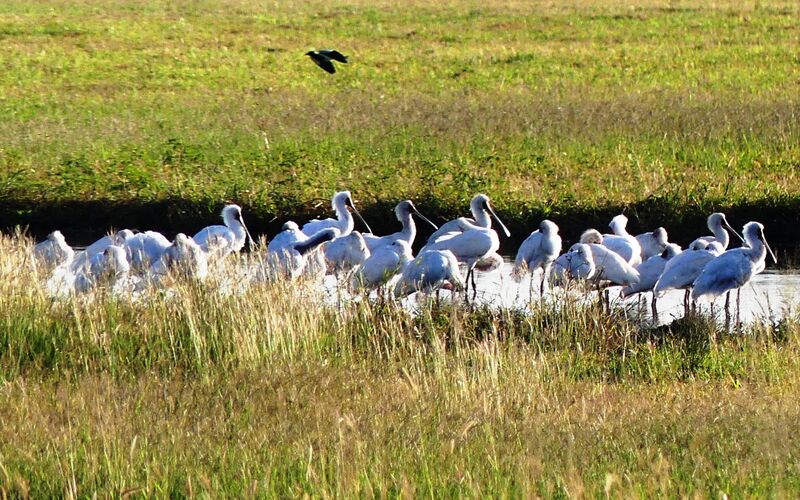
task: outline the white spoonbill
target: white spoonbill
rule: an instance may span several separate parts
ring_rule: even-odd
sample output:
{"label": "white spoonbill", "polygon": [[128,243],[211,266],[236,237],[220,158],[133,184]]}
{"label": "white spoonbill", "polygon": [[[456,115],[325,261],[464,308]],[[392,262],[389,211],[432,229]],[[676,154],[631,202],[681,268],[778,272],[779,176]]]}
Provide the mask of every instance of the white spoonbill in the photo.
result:
{"label": "white spoonbill", "polygon": [[225,225],[211,225],[201,230],[192,237],[205,253],[214,252],[208,256],[215,259],[221,258],[233,252],[238,252],[244,247],[246,240],[253,246],[253,240],[243,221],[241,207],[235,204],[225,205],[221,213]]}
{"label": "white spoonbill", "polygon": [[587,229],[582,233],[580,237],[579,242],[583,244],[597,244],[602,245],[604,240],[603,236],[600,232],[595,229]]}
{"label": "white spoonbill", "polygon": [[100,253],[95,254],[83,268],[76,274],[74,284],[75,291],[79,293],[85,293],[97,286],[104,286],[111,287],[118,281],[127,277],[130,270],[125,249],[122,246],[112,245],[107,247]]}
{"label": "white spoonbill", "polygon": [[103,252],[110,246],[123,246],[125,241],[134,235],[134,231],[127,229],[116,231],[112,231],[106,235],[86,247],[83,251],[76,253],[70,265],[71,272],[75,273],[86,266],[93,257]]}
{"label": "white spoonbill", "polygon": [[661,255],[664,251],[669,243],[668,240],[668,234],[665,228],[659,227],[652,231],[639,234],[636,237],[641,249],[641,261],[644,262],[654,256]]}
{"label": "white spoonbill", "polygon": [[74,257],[75,253],[71,246],[67,244],[63,235],[59,230],[55,230],[48,235],[46,240],[37,244],[33,248],[33,254],[35,261],[47,271],[51,271],[56,267],[69,264]]}
{"label": "white spoonbill", "polygon": [[[668,262],[682,252],[680,246],[673,244],[668,244],[663,252],[659,255],[655,255],[649,258],[636,268],[640,275],[640,282],[624,287],[621,291],[621,297],[627,297],[639,293],[652,291],[663,272]],[[657,317],[657,297],[653,294],[651,308],[654,320]]]}
{"label": "white spoonbill", "polygon": [[615,285],[629,285],[639,282],[639,272],[632,266],[620,255],[604,245],[596,244],[589,244],[588,246],[591,252],[593,261],[595,266],[595,273],[593,278],[599,281],[609,281]]}
{"label": "white spoonbill", "polygon": [[351,287],[357,290],[373,290],[388,282],[396,275],[402,271],[405,265],[413,259],[411,246],[406,240],[398,239],[389,244],[377,248],[363,263],[356,271],[352,278]]}
{"label": "white spoonbill", "polygon": [[730,230],[740,241],[744,241],[742,237],[729,224],[724,213],[719,212],[713,213],[707,218],[707,226],[713,235],[700,237],[691,243],[702,242],[707,244],[715,241],[720,243],[723,250],[728,248],[730,241],[730,237],[726,229]]}
{"label": "white spoonbill", "polygon": [[669,260],[653,289],[655,297],[660,298],[667,291],[673,289],[685,289],[684,307],[688,312],[689,304],[689,289],[702,271],[705,265],[724,251],[721,243],[714,241],[701,250],[687,250]]}
{"label": "white spoonbill", "polygon": [[454,254],[448,250],[431,250],[422,253],[408,263],[404,268],[400,279],[395,288],[395,296],[406,296],[417,291],[427,293],[441,289],[460,290],[465,287],[465,281],[460,271],[458,262]]}
{"label": "white spoonbill", "polygon": [[301,231],[296,223],[292,221],[288,221],[282,226],[282,231],[275,236],[268,244],[267,249],[268,252],[276,252],[284,248],[288,248],[295,243],[304,241],[309,237]]}
{"label": "white spoonbill", "polygon": [[[459,221],[464,220],[478,226],[486,228],[491,228],[491,217],[494,213],[491,207],[489,197],[484,194],[476,194],[470,202],[470,208],[473,218],[458,218],[450,221],[444,224],[428,238],[427,244],[437,241],[441,237],[449,233],[462,231],[462,226]],[[501,224],[505,232],[507,237],[511,235],[506,228]]]}
{"label": "white spoonbill", "polygon": [[746,246],[726,251],[708,263],[704,268],[695,281],[691,295],[692,300],[696,300],[702,297],[707,297],[712,301],[721,295],[732,290],[740,288],[749,282],[752,277],[764,269],[767,252],[776,264],[777,260],[766,240],[764,234],[764,226],[757,222],[749,222],[744,227],[743,232]]}
{"label": "white spoonbill", "polygon": [[152,266],[150,270],[153,275],[160,278],[172,273],[178,277],[203,281],[208,276],[208,263],[206,254],[196,242],[183,233],[178,233],[173,241],[162,253],[159,258]]}
{"label": "white spoonbill", "polygon": [[303,274],[307,265],[309,265],[309,257],[313,258],[316,249],[322,244],[332,240],[339,235],[338,229],[333,228],[329,228],[320,231],[312,236],[269,252],[268,253],[266,265],[269,270],[269,278],[273,277],[277,274],[289,279],[293,279],[298,277]]}
{"label": "white spoonbill", "polygon": [[558,226],[550,220],[544,220],[539,225],[539,229],[531,233],[522,244],[517,253],[514,266],[511,274],[518,280],[527,272],[533,273],[538,269],[542,269],[542,276],[539,294],[543,295],[545,281],[551,265],[556,259],[561,251],[562,243]]}
{"label": "white spoonbill", "polygon": [[331,273],[336,274],[349,271],[366,261],[371,254],[361,233],[357,231],[353,231],[346,235],[337,237],[328,243],[324,249],[324,253],[328,271]]}
{"label": "white spoonbill", "polygon": [[631,266],[636,267],[641,263],[641,246],[636,238],[628,233],[626,227],[629,220],[625,215],[621,214],[614,217],[608,226],[612,230],[613,234],[607,234],[603,235],[603,245],[622,256]]}
{"label": "white spoonbill", "polygon": [[303,225],[302,232],[308,236],[310,236],[324,229],[333,228],[338,230],[341,236],[345,236],[351,232],[354,228],[354,220],[348,208],[352,209],[355,214],[371,234],[372,232],[368,225],[361,216],[357,209],[356,209],[349,191],[342,191],[334,194],[331,201],[331,205],[337,216],[337,219],[328,218],[326,219],[315,219],[310,221]]}
{"label": "white spoonbill", "polygon": [[129,263],[133,269],[142,270],[148,268],[158,261],[163,253],[172,243],[160,233],[153,231],[145,231],[147,232],[134,234],[125,240],[122,245],[126,250]]}
{"label": "white spoonbill", "polygon": [[[476,294],[474,271],[479,261],[496,253],[499,248],[499,239],[496,231],[492,229],[475,225],[464,218],[457,219],[460,232],[453,232],[442,235],[434,243],[429,243],[421,250],[420,254],[430,250],[450,250],[455,256],[458,261],[464,263],[468,269],[466,279],[471,281],[473,288],[473,298]],[[503,229],[505,233],[509,234],[508,230],[487,203],[485,208]]]}
{"label": "white spoonbill", "polygon": [[416,234],[416,226],[412,216],[416,215],[422,220],[429,224],[437,231],[438,227],[418,211],[411,200],[405,200],[397,204],[394,210],[398,221],[403,225],[401,231],[388,235],[380,237],[370,233],[362,235],[368,247],[371,252],[382,246],[388,245],[397,240],[402,240],[407,242],[413,244]]}
{"label": "white spoonbill", "polygon": [[550,280],[553,285],[562,286],[573,280],[588,280],[594,278],[596,271],[596,267],[594,263],[592,252],[588,244],[580,243],[576,243],[565,253],[559,256],[555,261],[552,267],[552,271]]}
{"label": "white spoonbill", "polygon": [[624,287],[621,291],[622,296],[625,297],[638,293],[646,292],[652,290],[670,260],[682,252],[681,248],[677,245],[673,244],[668,244],[664,251],[660,255],[656,255],[651,257],[636,268],[640,275],[640,279],[638,283]]}

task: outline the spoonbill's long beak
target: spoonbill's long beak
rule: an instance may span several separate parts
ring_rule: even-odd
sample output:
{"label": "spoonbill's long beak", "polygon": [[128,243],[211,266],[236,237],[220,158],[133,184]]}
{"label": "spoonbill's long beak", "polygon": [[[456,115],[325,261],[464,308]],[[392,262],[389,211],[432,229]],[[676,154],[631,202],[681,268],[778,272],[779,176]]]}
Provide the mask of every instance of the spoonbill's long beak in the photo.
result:
{"label": "spoonbill's long beak", "polygon": [[762,240],[766,248],[774,263],[777,264],[777,259],[771,248],[768,243],[762,231]]}
{"label": "spoonbill's long beak", "polygon": [[369,233],[373,232],[370,227],[363,218],[355,207],[351,202],[350,206],[355,214],[361,222],[367,229]]}
{"label": "spoonbill's long beak", "polygon": [[254,241],[248,229],[244,223],[241,219],[240,222],[245,231],[249,245],[251,249],[254,249],[255,245]]}
{"label": "spoonbill's long beak", "polygon": [[413,209],[413,213],[419,217],[422,220],[426,222],[430,225],[436,230],[438,230],[438,226],[428,219],[415,209]]}
{"label": "spoonbill's long beak", "polygon": [[486,206],[487,209],[491,215],[496,221],[502,229],[506,237],[510,237],[510,232],[493,210],[487,203]]}
{"label": "spoonbill's long beak", "polygon": [[745,241],[743,237],[728,223],[727,219],[723,219],[723,223],[724,227],[731,231],[743,244]]}

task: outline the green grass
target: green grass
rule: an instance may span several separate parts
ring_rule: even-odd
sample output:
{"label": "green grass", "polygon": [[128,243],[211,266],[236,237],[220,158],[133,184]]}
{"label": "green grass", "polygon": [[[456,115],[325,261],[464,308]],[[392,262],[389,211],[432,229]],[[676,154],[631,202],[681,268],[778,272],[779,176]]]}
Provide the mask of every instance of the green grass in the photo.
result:
{"label": "green grass", "polygon": [[[736,225],[752,218],[766,221],[768,239],[777,247],[777,223],[800,209],[798,3],[578,0],[577,2],[190,1],[74,0],[0,2],[0,225],[30,223],[37,232],[90,225],[91,235],[127,223],[186,231],[232,200],[245,206],[247,220],[264,229],[298,214],[323,213],[334,189],[349,188],[377,227],[388,205],[407,196],[431,217],[463,213],[472,194],[487,191],[515,233],[549,215],[563,227],[581,229],[626,206],[637,230],[664,223],[673,235],[697,235],[703,214],[723,207]],[[320,305],[318,298],[279,284],[221,298],[213,285],[184,287],[175,296],[151,294],[134,303],[101,295],[96,301],[49,299],[26,260],[23,241],[0,238],[0,496],[796,496],[799,488],[800,319],[753,325],[741,335],[720,331],[703,317],[651,332],[617,314],[569,303],[564,309],[533,307],[530,313],[429,304],[414,318],[392,304]],[[336,47],[352,57],[333,78],[316,68],[302,53],[320,47]],[[800,241],[800,229],[783,221],[784,244]]]}
{"label": "green grass", "polygon": [[[0,12],[2,46],[0,80],[0,196],[25,203],[104,200],[129,201],[179,199],[205,205],[234,199],[255,213],[285,218],[329,197],[335,189],[350,188],[364,206],[406,198],[437,199],[439,211],[459,211],[475,191],[486,191],[507,215],[533,225],[523,214],[626,205],[661,198],[673,209],[703,211],[710,206],[797,199],[800,132],[796,123],[800,85],[795,24],[797,5],[791,2],[735,2],[701,6],[688,3],[585,1],[562,7],[543,3],[467,2],[463,3],[323,2],[265,4],[245,0],[188,2],[5,2]],[[353,60],[332,77],[318,69],[302,54],[311,47],[337,46]],[[5,214],[7,224],[31,222],[22,214]]]}
{"label": "green grass", "polygon": [[[221,295],[216,281],[178,286],[173,293],[149,292],[131,301],[101,292],[87,297],[51,300],[27,257],[30,241],[1,237],[0,246],[0,434],[0,494],[35,497],[108,495],[313,496],[483,496],[670,495],[791,496],[800,488],[797,441],[800,321],[791,314],[779,324],[756,323],[739,332],[725,332],[698,315],[652,331],[596,304],[582,305],[562,297],[561,307],[531,305],[529,312],[475,307],[456,302],[423,302],[416,316],[394,302],[370,301],[325,305],[312,288],[280,283],[251,287],[243,295]],[[232,259],[223,275],[239,264]]]}

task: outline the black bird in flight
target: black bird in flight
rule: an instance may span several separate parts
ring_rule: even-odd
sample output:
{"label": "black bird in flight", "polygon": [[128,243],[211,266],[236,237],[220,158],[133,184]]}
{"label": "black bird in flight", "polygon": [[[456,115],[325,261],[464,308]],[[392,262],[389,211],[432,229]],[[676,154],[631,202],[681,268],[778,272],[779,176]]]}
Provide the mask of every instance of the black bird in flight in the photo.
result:
{"label": "black bird in flight", "polygon": [[332,61],[337,61],[343,63],[347,63],[347,57],[336,50],[326,49],[327,50],[311,51],[306,53],[317,65],[330,74],[333,74],[337,71]]}

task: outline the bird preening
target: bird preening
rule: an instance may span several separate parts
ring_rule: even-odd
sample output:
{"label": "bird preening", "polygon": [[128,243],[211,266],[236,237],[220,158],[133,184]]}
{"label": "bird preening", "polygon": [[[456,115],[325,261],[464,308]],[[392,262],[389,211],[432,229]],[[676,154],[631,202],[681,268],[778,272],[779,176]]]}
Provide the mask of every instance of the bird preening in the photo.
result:
{"label": "bird preening", "polygon": [[[725,312],[728,317],[731,292],[736,293],[766,266],[767,255],[777,262],[760,222],[745,223],[742,238],[721,212],[708,216],[708,227],[713,235],[697,237],[685,250],[670,240],[663,226],[635,236],[627,231],[628,218],[619,214],[609,223],[610,235],[590,228],[582,233],[579,240],[562,253],[562,239],[556,222],[542,219],[521,245],[512,266],[498,253],[502,236],[511,236],[486,194],[476,194],[470,204],[471,218],[461,217],[436,225],[409,200],[399,201],[393,211],[401,230],[377,236],[360,214],[350,191],[339,191],[332,195],[330,207],[335,217],[314,219],[300,224],[289,220],[267,246],[255,245],[244,220],[242,207],[229,203],[220,211],[224,225],[208,225],[191,237],[179,232],[173,241],[155,231],[136,232],[128,229],[112,232],[77,252],[69,246],[59,230],[31,249],[36,272],[50,276],[47,287],[61,290],[57,295],[86,294],[97,289],[131,290],[131,285],[164,287],[182,280],[203,281],[222,272],[227,262],[250,243],[251,255],[233,267],[248,274],[239,283],[285,280],[304,287],[329,275],[356,296],[383,292],[399,297],[442,290],[464,291],[466,300],[477,300],[476,274],[486,275],[504,267],[517,282],[530,273],[532,290],[537,289],[542,300],[550,289],[583,282],[586,290],[605,290],[617,286],[620,300],[639,294],[652,293],[652,318],[658,319],[657,299],[670,291],[683,292],[686,312],[700,300],[710,301],[712,312],[715,298],[726,295]],[[434,230],[416,255],[412,252],[417,233],[415,218]],[[728,249],[732,235],[743,242],[740,248]],[[500,231],[492,227],[493,219]]]}
{"label": "bird preening", "polygon": [[339,51],[331,49],[322,49],[324,50],[312,51],[314,50],[306,52],[305,55],[309,56],[315,64],[330,74],[336,73],[336,68],[334,64],[334,61],[341,63],[347,64],[348,60],[347,56],[343,55]]}

